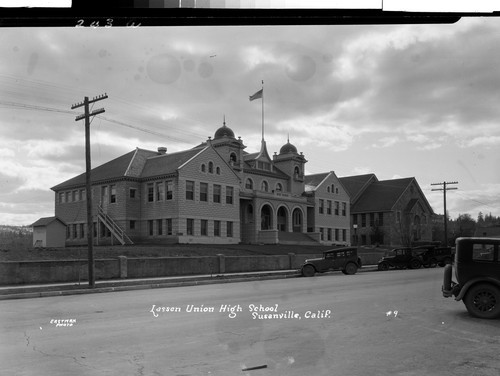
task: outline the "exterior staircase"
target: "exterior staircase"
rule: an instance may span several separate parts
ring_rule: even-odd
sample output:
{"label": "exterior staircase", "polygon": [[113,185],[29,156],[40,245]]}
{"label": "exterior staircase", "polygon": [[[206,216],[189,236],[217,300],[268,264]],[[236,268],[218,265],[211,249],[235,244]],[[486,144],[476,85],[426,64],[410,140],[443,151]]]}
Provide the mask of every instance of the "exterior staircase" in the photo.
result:
{"label": "exterior staircase", "polygon": [[98,205],[98,218],[110,231],[113,236],[123,245],[129,244],[134,244],[133,242],[127,235],[123,230],[109,215],[105,213],[101,205]]}
{"label": "exterior staircase", "polygon": [[283,232],[279,231],[278,236],[279,244],[300,245],[319,245],[320,243],[315,240],[305,233],[293,232]]}

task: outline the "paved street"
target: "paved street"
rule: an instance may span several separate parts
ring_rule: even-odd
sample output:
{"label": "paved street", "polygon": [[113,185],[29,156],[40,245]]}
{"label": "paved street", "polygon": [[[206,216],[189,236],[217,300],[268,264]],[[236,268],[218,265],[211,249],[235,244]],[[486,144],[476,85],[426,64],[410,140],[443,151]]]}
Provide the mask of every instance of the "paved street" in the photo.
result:
{"label": "paved street", "polygon": [[485,321],[469,317],[463,304],[442,297],[440,292],[443,268],[361,273],[349,277],[337,272],[313,278],[300,278],[186,287],[0,301],[0,366],[4,375],[162,375],[171,376],[204,375],[330,375],[498,375],[500,371],[500,321]]}

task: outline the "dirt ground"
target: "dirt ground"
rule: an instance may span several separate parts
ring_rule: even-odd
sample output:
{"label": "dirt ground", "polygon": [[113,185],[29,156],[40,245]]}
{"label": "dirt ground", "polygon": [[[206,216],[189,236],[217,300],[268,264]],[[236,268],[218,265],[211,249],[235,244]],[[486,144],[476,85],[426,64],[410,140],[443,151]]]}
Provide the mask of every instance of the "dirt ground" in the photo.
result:
{"label": "dirt ground", "polygon": [[[223,254],[227,256],[274,255],[281,255],[290,253],[301,254],[320,254],[324,251],[335,247],[329,246],[278,245],[208,245],[177,244],[173,245],[143,245],[121,246],[94,246],[94,259],[115,258],[119,256],[134,257],[171,257],[194,256],[211,256],[219,254]],[[46,260],[85,259],[89,256],[86,245],[85,247],[56,248],[48,249],[19,249],[15,250],[4,249],[0,250],[0,261]],[[360,248],[359,252],[384,252],[386,249],[378,248]]]}

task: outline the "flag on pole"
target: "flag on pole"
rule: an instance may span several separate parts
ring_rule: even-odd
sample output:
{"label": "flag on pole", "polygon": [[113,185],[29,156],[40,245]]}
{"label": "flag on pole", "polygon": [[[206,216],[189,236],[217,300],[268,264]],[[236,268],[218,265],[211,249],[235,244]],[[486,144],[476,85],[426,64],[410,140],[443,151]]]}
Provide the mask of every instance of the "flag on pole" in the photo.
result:
{"label": "flag on pole", "polygon": [[263,89],[260,89],[260,90],[256,92],[256,93],[249,97],[249,100],[252,101],[256,99],[262,98],[263,94]]}

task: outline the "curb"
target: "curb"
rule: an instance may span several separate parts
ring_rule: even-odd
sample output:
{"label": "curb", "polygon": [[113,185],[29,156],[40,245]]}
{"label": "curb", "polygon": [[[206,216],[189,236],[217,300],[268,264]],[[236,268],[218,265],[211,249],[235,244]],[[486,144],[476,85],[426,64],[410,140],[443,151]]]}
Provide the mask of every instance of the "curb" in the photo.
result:
{"label": "curb", "polygon": [[[245,274],[219,275],[203,277],[196,277],[170,278],[167,280],[143,280],[135,281],[131,280],[119,281],[107,281],[99,282],[100,285],[92,289],[86,288],[71,288],[77,285],[61,285],[61,289],[47,290],[52,287],[50,285],[38,287],[12,287],[12,293],[7,288],[7,291],[0,292],[0,300],[4,300],[33,298],[87,294],[140,290],[159,288],[167,288],[230,283],[245,282],[259,280],[264,280],[294,278],[302,277],[299,271],[290,271],[278,272],[274,272],[269,272]],[[377,271],[376,266],[365,266],[357,272],[364,272]],[[23,290],[21,293],[15,290]]]}

